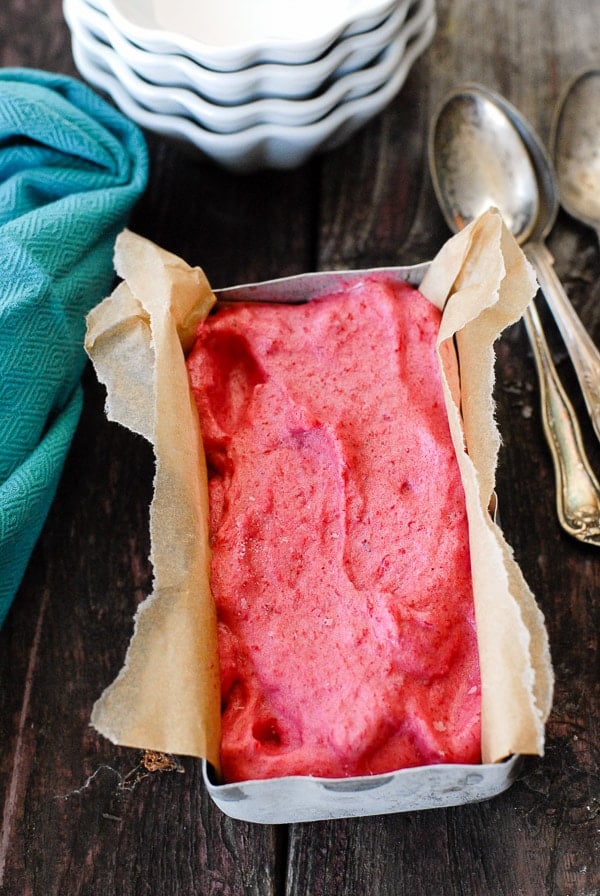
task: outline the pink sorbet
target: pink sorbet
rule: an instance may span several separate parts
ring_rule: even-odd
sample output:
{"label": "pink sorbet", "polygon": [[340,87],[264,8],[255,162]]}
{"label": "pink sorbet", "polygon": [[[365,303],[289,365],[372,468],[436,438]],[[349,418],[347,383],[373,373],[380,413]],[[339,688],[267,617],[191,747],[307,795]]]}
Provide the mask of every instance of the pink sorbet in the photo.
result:
{"label": "pink sorbet", "polygon": [[409,766],[480,761],[480,684],[464,494],[444,406],[435,347],[440,312],[411,286],[367,278],[352,288],[299,305],[246,304],[223,307],[199,327],[188,367],[208,460],[213,591],[218,611],[222,689],[222,762],[225,781],[296,775],[335,777],[377,774]]}

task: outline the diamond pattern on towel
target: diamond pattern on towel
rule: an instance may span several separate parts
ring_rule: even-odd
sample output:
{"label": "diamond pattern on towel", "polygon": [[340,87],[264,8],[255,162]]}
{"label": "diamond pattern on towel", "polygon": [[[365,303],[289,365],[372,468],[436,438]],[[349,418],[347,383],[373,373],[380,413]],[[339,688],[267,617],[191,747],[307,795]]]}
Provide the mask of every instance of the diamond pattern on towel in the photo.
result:
{"label": "diamond pattern on towel", "polygon": [[0,69],[0,624],[4,620],[50,507],[81,409],[80,379],[85,361],[83,346],[86,313],[110,291],[113,278],[112,254],[116,235],[126,224],[130,211],[146,186],[148,162],[145,142],[138,128],[81,82],[66,76],[28,69]]}

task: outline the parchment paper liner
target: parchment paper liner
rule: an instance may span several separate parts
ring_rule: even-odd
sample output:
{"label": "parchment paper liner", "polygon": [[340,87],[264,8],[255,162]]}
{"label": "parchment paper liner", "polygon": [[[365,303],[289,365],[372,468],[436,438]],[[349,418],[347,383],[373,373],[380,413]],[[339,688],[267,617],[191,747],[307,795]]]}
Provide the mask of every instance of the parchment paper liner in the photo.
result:
{"label": "parchment paper liner", "polygon": [[[136,613],[134,632],[122,670],[93,707],[92,725],[115,744],[202,757],[219,769],[220,705],[215,612],[209,586],[208,507],[206,472],[198,420],[190,393],[184,359],[198,321],[208,313],[215,300],[203,272],[126,230],[116,242],[115,267],[123,283],[89,315],[86,347],[100,380],[107,386],[107,416],[145,436],[155,446],[156,470],[150,519],[154,589]],[[493,409],[494,341],[506,326],[516,321],[537,290],[533,272],[497,212],[492,209],[446,244],[431,263],[419,289],[443,312],[438,344],[448,416],[466,493],[482,686],[482,762],[496,762],[512,754],[543,754],[545,722],[551,707],[553,679],[544,619],[500,530],[489,514],[500,442]],[[461,383],[457,386],[455,346],[458,354]]]}

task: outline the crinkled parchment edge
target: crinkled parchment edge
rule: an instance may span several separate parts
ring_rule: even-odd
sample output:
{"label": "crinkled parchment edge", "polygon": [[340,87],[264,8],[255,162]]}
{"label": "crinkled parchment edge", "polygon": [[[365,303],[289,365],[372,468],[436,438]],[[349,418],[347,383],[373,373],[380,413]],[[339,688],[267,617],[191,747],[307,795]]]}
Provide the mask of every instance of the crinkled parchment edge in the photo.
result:
{"label": "crinkled parchment edge", "polygon": [[[94,705],[91,723],[115,744],[202,757],[219,768],[220,710],[216,620],[209,579],[208,502],[206,470],[198,419],[189,388],[184,358],[197,324],[212,308],[215,298],[202,271],[127,230],[116,242],[115,267],[123,282],[89,315],[86,348],[100,380],[107,386],[107,416],[145,436],[154,446],[156,469],[150,519],[154,589],[136,613],[134,631],[122,671]],[[544,619],[502,533],[490,515],[500,439],[493,413],[494,342],[505,327],[519,319],[536,290],[534,273],[497,212],[491,210],[447,242],[430,265],[419,289],[443,311],[438,345],[448,416],[466,494],[482,684],[482,761],[496,762],[514,753],[543,754],[545,725],[552,702],[553,677]],[[461,384],[455,380],[457,354]]]}

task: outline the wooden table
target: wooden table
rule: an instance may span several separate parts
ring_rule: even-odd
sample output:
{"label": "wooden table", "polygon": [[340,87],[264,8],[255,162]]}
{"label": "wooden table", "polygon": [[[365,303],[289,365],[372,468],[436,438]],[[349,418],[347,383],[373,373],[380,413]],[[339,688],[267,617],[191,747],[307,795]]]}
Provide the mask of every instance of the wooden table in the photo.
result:
{"label": "wooden table", "polygon": [[[56,500],[0,639],[0,891],[8,896],[142,896],[242,896],[581,896],[598,896],[600,886],[600,553],[575,542],[559,530],[554,509],[553,472],[540,425],[536,376],[522,326],[517,323],[498,343],[497,411],[504,439],[498,482],[503,528],[548,620],[556,675],[556,692],[544,759],[527,761],[520,779],[504,794],[486,803],[428,812],[267,828],[233,821],[214,808],[203,788],[200,763],[184,758],[165,771],[151,771],[136,751],[113,747],[88,725],[92,704],[122,665],[136,605],[150,589],[147,519],[153,467],[148,444],[104,419],[102,393],[90,369],[85,373],[85,408]],[[426,136],[432,110],[447,89],[468,78],[498,89],[524,112],[545,139],[560,86],[579,68],[600,63],[600,6],[596,0],[438,0],[439,23],[435,40],[389,108],[341,148],[294,171],[234,176],[150,133],[151,182],[131,221],[132,228],[205,270],[214,287],[314,269],[363,267],[429,259],[448,235],[434,198],[426,160]],[[3,66],[23,65],[76,74],[60,0],[4,0],[0,8],[0,60]],[[549,241],[559,272],[589,332],[600,341],[600,253],[594,234],[562,213]],[[579,410],[582,405],[564,349],[547,321],[558,369]],[[584,419],[584,433],[596,470],[600,471],[600,452]]]}

